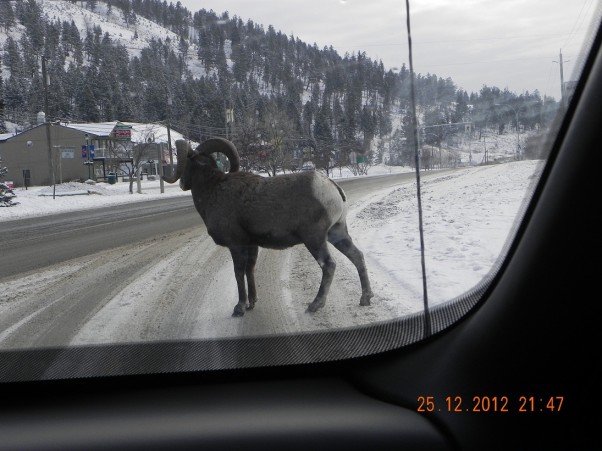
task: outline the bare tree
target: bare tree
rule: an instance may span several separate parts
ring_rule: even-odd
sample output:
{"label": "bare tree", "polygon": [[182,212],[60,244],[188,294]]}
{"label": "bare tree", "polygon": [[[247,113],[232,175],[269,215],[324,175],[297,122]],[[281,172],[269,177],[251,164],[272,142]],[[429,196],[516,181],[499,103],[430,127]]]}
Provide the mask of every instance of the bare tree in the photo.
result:
{"label": "bare tree", "polygon": [[125,141],[116,141],[110,152],[113,162],[117,163],[113,165],[116,172],[129,179],[129,192],[133,195],[133,186],[134,180],[137,180],[137,192],[141,194],[141,182],[140,171],[143,164],[150,160],[156,159],[157,155],[152,155],[150,151],[156,149],[154,136],[159,132],[159,126],[155,124],[147,124],[145,128],[141,131],[139,129],[139,142],[135,143],[129,140]]}
{"label": "bare tree", "polygon": [[236,134],[232,139],[240,153],[240,165],[242,170],[250,171],[258,166],[259,150],[261,142],[260,123],[257,112],[253,104],[247,108],[248,109],[237,116],[238,123],[236,129]]}
{"label": "bare tree", "polygon": [[353,175],[367,175],[369,169],[373,164],[373,156],[371,151],[361,154],[352,151],[349,155],[349,163],[347,167],[351,171]]}
{"label": "bare tree", "polygon": [[284,170],[292,165],[293,159],[293,151],[290,138],[294,132],[294,127],[290,120],[273,105],[266,110],[261,125],[261,137],[264,145],[260,154],[259,165],[260,169],[266,172],[271,176],[275,176],[279,170]]}

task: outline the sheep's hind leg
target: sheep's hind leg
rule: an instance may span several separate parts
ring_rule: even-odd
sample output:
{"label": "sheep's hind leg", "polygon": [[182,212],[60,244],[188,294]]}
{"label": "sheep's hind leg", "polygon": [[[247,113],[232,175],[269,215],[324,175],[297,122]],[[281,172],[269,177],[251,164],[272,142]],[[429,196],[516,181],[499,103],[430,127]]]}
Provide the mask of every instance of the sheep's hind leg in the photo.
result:
{"label": "sheep's hind leg", "polygon": [[346,226],[337,224],[329,233],[328,240],[332,244],[352,262],[357,269],[360,280],[362,291],[360,302],[361,306],[370,306],[370,300],[373,296],[363,254],[355,245],[349,235],[348,235]]}
{"label": "sheep's hind leg", "polygon": [[229,248],[232,258],[234,266],[234,271],[238,289],[238,294],[239,300],[233,311],[232,316],[239,317],[244,315],[246,307],[247,295],[245,287],[245,270],[247,266],[248,258],[248,250],[246,246],[238,246]]}
{"label": "sheep's hind leg", "polygon": [[250,310],[253,309],[257,300],[257,294],[256,290],[254,272],[257,259],[258,255],[258,246],[248,246],[247,261],[245,269],[246,279],[247,277],[248,294],[248,298],[249,304],[246,309]]}
{"label": "sheep's hind leg", "polygon": [[332,258],[328,249],[326,241],[317,247],[306,246],[312,255],[316,260],[322,269],[322,278],[318,292],[313,302],[308,305],[308,312],[315,312],[325,304],[329,289],[332,282],[336,266],[335,262]]}

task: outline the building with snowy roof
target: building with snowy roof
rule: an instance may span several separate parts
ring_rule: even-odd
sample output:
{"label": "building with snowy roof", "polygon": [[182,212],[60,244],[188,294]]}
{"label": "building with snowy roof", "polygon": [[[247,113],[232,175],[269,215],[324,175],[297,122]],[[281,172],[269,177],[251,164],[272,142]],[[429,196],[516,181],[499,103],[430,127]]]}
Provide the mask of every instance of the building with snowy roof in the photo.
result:
{"label": "building with snowy roof", "polygon": [[[0,153],[4,164],[8,169],[7,179],[11,180],[15,186],[40,186],[77,180],[82,181],[89,179],[106,182],[109,173],[131,177],[133,168],[140,167],[141,173],[151,175],[163,174],[175,158],[170,149],[175,149],[175,140],[184,138],[180,133],[172,131],[168,132],[167,127],[161,124],[144,124],[115,121],[99,123],[46,123],[42,112],[38,119],[38,125],[27,130],[16,134],[3,134],[0,138]],[[171,140],[171,148],[168,141],[168,133]]]}

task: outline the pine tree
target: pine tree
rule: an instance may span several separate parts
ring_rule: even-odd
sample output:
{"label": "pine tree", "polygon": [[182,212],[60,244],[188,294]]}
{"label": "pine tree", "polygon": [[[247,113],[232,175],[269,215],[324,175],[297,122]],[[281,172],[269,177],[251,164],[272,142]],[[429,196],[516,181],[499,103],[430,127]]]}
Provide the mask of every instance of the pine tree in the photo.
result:
{"label": "pine tree", "polygon": [[13,199],[15,195],[13,191],[4,181],[5,176],[8,172],[8,168],[2,166],[2,160],[0,156],[0,207],[8,207],[13,206],[18,204],[18,202],[14,202]]}
{"label": "pine tree", "polygon": [[12,6],[10,1],[0,1],[0,26],[7,34],[11,27],[15,25],[15,14]]}
{"label": "pine tree", "polygon": [[317,112],[314,127],[314,133],[315,147],[313,151],[312,159],[317,168],[324,170],[328,173],[330,168],[330,162],[334,155],[335,147],[329,120],[332,114],[330,106],[327,104],[323,104],[322,108]]}
{"label": "pine tree", "polygon": [[27,95],[27,87],[23,78],[14,76],[11,75],[4,84],[4,119],[16,122],[27,116],[27,105],[26,101]]}

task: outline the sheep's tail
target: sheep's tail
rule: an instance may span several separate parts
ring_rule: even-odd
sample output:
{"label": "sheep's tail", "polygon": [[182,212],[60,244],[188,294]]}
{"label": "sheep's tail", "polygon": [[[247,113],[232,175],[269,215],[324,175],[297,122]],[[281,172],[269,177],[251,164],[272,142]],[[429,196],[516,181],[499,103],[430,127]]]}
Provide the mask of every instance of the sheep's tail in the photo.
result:
{"label": "sheep's tail", "polygon": [[346,202],[347,199],[346,198],[345,192],[343,190],[338,184],[331,179],[329,177],[330,182],[334,184],[338,190],[340,194],[343,201],[344,202]]}

